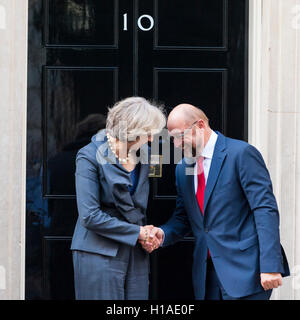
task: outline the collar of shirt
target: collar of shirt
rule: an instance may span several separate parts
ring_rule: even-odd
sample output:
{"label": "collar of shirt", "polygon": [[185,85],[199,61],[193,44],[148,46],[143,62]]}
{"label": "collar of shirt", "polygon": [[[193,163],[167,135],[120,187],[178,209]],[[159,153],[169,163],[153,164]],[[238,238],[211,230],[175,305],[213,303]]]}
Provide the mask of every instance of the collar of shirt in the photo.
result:
{"label": "collar of shirt", "polygon": [[[215,146],[218,136],[213,130],[211,134],[211,135],[206,145],[203,150],[201,155],[204,157],[204,163],[203,161],[204,168],[205,182],[207,182],[208,174],[209,174],[210,166],[214,151]],[[196,161],[196,165],[194,167],[194,180],[195,194],[197,191],[198,182],[197,175],[197,167],[198,165]]]}
{"label": "collar of shirt", "polygon": [[217,133],[215,133],[212,129],[212,132],[208,141],[203,150],[201,155],[205,158],[212,159],[215,146],[218,137]]}

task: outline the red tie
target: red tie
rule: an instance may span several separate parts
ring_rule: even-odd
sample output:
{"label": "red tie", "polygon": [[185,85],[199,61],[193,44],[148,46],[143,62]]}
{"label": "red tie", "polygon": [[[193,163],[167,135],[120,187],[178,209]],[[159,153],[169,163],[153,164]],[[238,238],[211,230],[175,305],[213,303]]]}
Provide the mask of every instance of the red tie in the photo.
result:
{"label": "red tie", "polygon": [[[197,172],[198,182],[196,197],[201,211],[202,217],[203,215],[204,195],[205,191],[205,178],[203,166],[203,159],[205,159],[201,156],[198,160],[198,168]],[[210,253],[208,249],[208,258],[210,257]]]}
{"label": "red tie", "polygon": [[203,157],[199,157],[198,162],[198,168],[197,172],[198,180],[198,184],[197,191],[196,195],[197,199],[201,212],[202,216],[203,214],[204,195],[205,191],[205,178],[203,166]]}

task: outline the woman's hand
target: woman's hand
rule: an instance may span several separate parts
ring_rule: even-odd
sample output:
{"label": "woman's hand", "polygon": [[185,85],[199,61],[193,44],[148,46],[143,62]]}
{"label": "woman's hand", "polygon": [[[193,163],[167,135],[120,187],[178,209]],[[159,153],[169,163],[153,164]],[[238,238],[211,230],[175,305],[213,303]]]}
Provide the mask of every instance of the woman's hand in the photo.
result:
{"label": "woman's hand", "polygon": [[152,225],[148,225],[150,226],[141,226],[140,229],[140,234],[138,239],[141,241],[147,241],[149,237],[150,232],[154,226]]}
{"label": "woman's hand", "polygon": [[157,229],[152,225],[149,225],[145,226],[141,226],[140,228],[140,232],[139,241],[142,246],[147,252],[151,253],[151,252],[159,247],[161,243],[161,239],[160,239],[157,237],[152,235],[153,232],[150,232],[154,230],[152,229]]}

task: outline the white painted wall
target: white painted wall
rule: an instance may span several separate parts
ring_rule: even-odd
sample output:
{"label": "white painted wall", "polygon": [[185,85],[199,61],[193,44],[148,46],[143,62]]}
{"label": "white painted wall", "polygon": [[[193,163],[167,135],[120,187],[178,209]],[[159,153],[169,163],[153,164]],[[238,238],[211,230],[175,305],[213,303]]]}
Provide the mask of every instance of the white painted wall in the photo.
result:
{"label": "white painted wall", "polygon": [[0,300],[7,299],[23,299],[25,280],[24,274],[25,268],[25,182],[26,160],[26,108],[27,72],[27,0],[0,0],[0,154],[0,252]]}
{"label": "white painted wall", "polygon": [[262,153],[269,169],[273,183],[274,190],[279,206],[281,221],[281,241],[287,255],[292,273],[291,277],[284,279],[284,285],[279,289],[274,290],[272,299],[300,299],[300,0],[250,0],[250,57],[249,80],[249,142],[255,145]]}

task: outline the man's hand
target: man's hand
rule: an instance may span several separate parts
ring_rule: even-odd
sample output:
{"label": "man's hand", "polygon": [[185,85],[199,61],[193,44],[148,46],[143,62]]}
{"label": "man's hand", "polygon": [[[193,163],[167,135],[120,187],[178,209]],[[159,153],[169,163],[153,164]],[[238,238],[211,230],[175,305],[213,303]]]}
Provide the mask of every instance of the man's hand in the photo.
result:
{"label": "man's hand", "polygon": [[162,244],[164,237],[164,233],[162,229],[161,228],[154,227],[151,231],[149,236],[150,240],[151,243],[152,241],[155,245],[153,249],[153,250],[158,248]]}
{"label": "man's hand", "polygon": [[280,273],[261,273],[261,284],[265,291],[266,290],[271,290],[269,289],[277,288],[282,285],[282,277]]}
{"label": "man's hand", "polygon": [[141,227],[141,231],[139,239],[139,241],[142,246],[146,251],[150,253],[154,250],[158,248],[161,244],[163,240],[163,231],[159,228],[155,227],[152,225],[146,225],[148,226]]}

